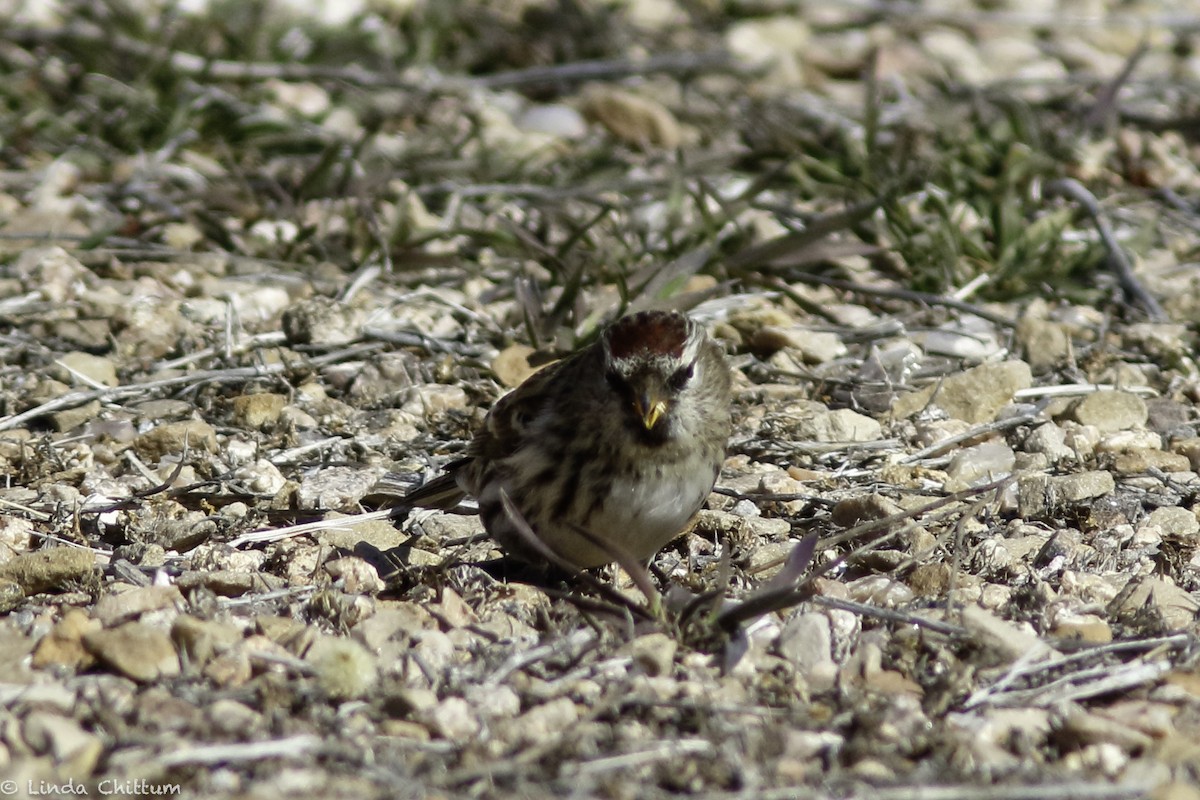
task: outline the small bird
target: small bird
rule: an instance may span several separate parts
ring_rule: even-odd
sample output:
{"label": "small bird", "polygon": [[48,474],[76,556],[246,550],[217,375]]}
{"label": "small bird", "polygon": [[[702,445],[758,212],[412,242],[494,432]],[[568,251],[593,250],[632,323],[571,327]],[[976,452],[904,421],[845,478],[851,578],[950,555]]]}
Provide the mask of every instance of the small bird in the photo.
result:
{"label": "small bird", "polygon": [[484,527],[509,553],[537,562],[502,501],[502,491],[538,538],[562,559],[579,568],[597,567],[614,560],[613,554],[590,541],[587,534],[641,561],[650,558],[682,530],[710,494],[723,462],[730,430],[730,372],[722,351],[695,321],[677,312],[643,311],[616,320],[589,346],[538,371],[494,405],[468,447],[466,456],[448,465],[447,472],[410,492],[401,502],[413,506],[452,508],[467,494],[476,498]]}

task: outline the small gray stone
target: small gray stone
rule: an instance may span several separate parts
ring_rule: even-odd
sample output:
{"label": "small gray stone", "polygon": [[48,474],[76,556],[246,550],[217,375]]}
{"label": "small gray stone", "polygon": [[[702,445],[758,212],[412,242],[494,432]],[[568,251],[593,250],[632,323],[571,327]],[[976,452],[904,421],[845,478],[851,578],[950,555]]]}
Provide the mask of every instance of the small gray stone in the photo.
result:
{"label": "small gray stone", "polygon": [[867,442],[882,439],[882,430],[880,422],[849,409],[838,409],[833,411],[819,410],[800,420],[796,426],[794,435],[808,441],[839,443],[844,442]]}
{"label": "small gray stone", "polygon": [[567,697],[559,697],[532,708],[516,720],[518,735],[522,741],[532,744],[541,743],[571,727],[579,720],[579,707]]}
{"label": "small gray stone", "polygon": [[118,385],[116,367],[110,359],[80,351],[73,351],[60,356],[55,362],[60,368],[55,377],[69,384],[79,382],[79,375],[89,383],[112,387]]}
{"label": "small gray stone", "polygon": [[1155,509],[1144,519],[1144,524],[1158,526],[1164,536],[1179,539],[1193,539],[1200,531],[1200,522],[1191,510],[1176,506],[1167,506]]}
{"label": "small gray stone", "polygon": [[154,461],[160,460],[163,456],[183,453],[185,446],[192,451],[205,451],[214,454],[218,449],[218,445],[215,428],[198,418],[184,421],[161,424],[138,437],[134,444],[135,449],[141,457]]}
{"label": "small gray stone", "polygon": [[994,420],[998,411],[1011,400],[1016,392],[1032,386],[1032,375],[1029,365],[1022,361],[1012,360],[996,363],[987,363],[958,374],[946,377],[941,384],[898,397],[891,412],[895,418],[905,418],[922,410],[931,402],[950,416],[974,424],[986,423]]}
{"label": "small gray stone", "polygon": [[18,584],[27,595],[65,588],[70,584],[82,581],[91,575],[95,564],[95,555],[87,549],[68,547],[54,547],[43,550],[18,555],[0,567],[0,579],[10,580]]}
{"label": "small gray stone", "polygon": [[122,592],[105,594],[96,604],[93,616],[107,627],[136,618],[148,612],[184,605],[183,597],[177,586],[152,586],[154,585],[130,589]]}
{"label": "small gray stone", "polygon": [[1158,609],[1169,630],[1173,631],[1186,629],[1193,625],[1200,610],[1200,605],[1192,595],[1168,579],[1160,576],[1143,579],[1132,579],[1140,582],[1124,598],[1121,608],[1124,613],[1136,613],[1148,604]]}
{"label": "small gray stone", "polygon": [[266,428],[275,424],[288,401],[287,397],[281,394],[269,393],[258,393],[235,397],[232,401],[232,408],[235,420],[245,426],[253,428]]}
{"label": "small gray stone", "polygon": [[1081,400],[1073,409],[1073,418],[1081,424],[1094,426],[1102,433],[1128,430],[1144,426],[1148,418],[1148,412],[1145,402],[1138,396],[1129,392],[1105,390],[1092,393]]}
{"label": "small gray stone", "polygon": [[1018,483],[1018,508],[1021,516],[1037,516],[1062,504],[1070,504],[1103,496],[1115,491],[1115,480],[1109,471],[1090,471],[1081,473],[1052,477],[1044,475],[1034,474],[1021,477]]}
{"label": "small gray stone", "polygon": [[26,742],[35,753],[49,755],[56,765],[75,776],[88,776],[93,772],[104,749],[101,738],[86,731],[73,719],[45,711],[32,711],[25,719],[22,732]]}
{"label": "small gray stone", "polygon": [[1074,450],[1066,445],[1066,436],[1064,430],[1054,423],[1046,423],[1034,429],[1026,438],[1023,446],[1026,452],[1044,454],[1051,462],[1055,462],[1076,456]]}
{"label": "small gray stone", "polygon": [[659,631],[637,637],[622,648],[621,652],[630,656],[636,664],[647,674],[653,676],[670,676],[673,671],[674,660],[678,644],[675,639]]}
{"label": "small gray stone", "polygon": [[100,413],[101,405],[99,400],[94,400],[75,407],[56,412],[49,415],[57,431],[62,432],[71,431],[92,420]]}
{"label": "small gray stone", "polygon": [[282,316],[282,328],[290,344],[344,345],[360,337],[362,326],[366,319],[366,312],[358,308],[324,298],[314,298],[296,303],[287,309]]}
{"label": "small gray stone", "polygon": [[332,509],[354,511],[359,500],[368,493],[377,482],[380,476],[376,471],[347,467],[328,467],[305,476],[297,492],[297,500],[303,508]]}
{"label": "small gray stone", "polygon": [[201,669],[215,656],[228,650],[243,638],[242,631],[233,625],[212,620],[204,620],[188,615],[179,615],[172,624],[170,636],[190,665],[196,669]]}
{"label": "small gray stone", "polygon": [[776,645],[779,654],[793,663],[799,673],[812,683],[816,680],[820,688],[827,688],[836,674],[836,666],[832,656],[832,631],[829,618],[823,613],[810,612],[795,615],[784,625]]}
{"label": "small gray stone", "polygon": [[786,348],[796,351],[803,362],[810,364],[822,364],[844,356],[847,352],[847,347],[838,335],[829,332],[815,331],[802,326],[782,327],[767,325],[755,332],[749,343],[753,350],[771,352]]}
{"label": "small gray stone", "polygon": [[1041,641],[1028,625],[1018,626],[1004,620],[979,606],[968,605],[963,608],[961,617],[963,625],[978,643],[1009,661],[1023,657],[1036,658],[1038,654],[1051,654],[1053,649]]}
{"label": "small gray stone", "polygon": [[442,701],[424,715],[424,719],[434,733],[444,739],[451,741],[463,741],[471,739],[479,732],[481,725],[472,708],[465,699],[458,697],[451,697]]}
{"label": "small gray stone", "polygon": [[1011,448],[999,441],[993,441],[958,450],[954,455],[946,470],[949,477],[969,486],[986,483],[997,480],[1011,473],[1015,464],[1015,456]]}
{"label": "small gray stone", "polygon": [[327,696],[340,700],[361,698],[373,688],[378,678],[378,670],[375,656],[354,640],[340,637],[326,636],[317,639],[306,652],[304,659],[314,667],[318,684]]}
{"label": "small gray stone", "polygon": [[115,628],[89,632],[83,636],[84,647],[100,661],[124,675],[138,682],[149,682],[164,677],[173,677],[180,673],[180,661],[169,636],[159,629],[136,622],[130,622]]}
{"label": "small gray stone", "polygon": [[1016,330],[1016,335],[1026,360],[1035,371],[1043,372],[1065,361],[1070,349],[1071,341],[1068,327],[1063,323],[1027,316],[1021,319]]}
{"label": "small gray stone", "polygon": [[532,105],[518,115],[515,121],[517,128],[523,131],[546,134],[569,140],[581,139],[587,135],[587,123],[579,112],[568,106],[560,104]]}

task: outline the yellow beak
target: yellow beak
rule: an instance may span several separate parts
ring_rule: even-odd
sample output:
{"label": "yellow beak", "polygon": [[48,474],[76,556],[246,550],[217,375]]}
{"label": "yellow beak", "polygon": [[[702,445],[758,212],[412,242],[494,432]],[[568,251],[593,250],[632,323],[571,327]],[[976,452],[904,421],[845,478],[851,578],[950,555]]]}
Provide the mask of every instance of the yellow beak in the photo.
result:
{"label": "yellow beak", "polygon": [[665,413],[668,406],[667,402],[647,392],[640,396],[636,404],[636,409],[646,430],[652,430]]}

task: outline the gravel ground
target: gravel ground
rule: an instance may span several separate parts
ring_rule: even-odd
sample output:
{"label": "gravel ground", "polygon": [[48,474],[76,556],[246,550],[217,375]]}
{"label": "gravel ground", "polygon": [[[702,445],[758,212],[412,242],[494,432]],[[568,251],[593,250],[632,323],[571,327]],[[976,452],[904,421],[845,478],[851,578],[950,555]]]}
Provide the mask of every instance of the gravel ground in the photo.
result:
{"label": "gravel ground", "polygon": [[[0,6],[0,62],[8,76],[0,118],[0,796],[372,797],[1045,798],[1200,800],[1200,448],[1195,323],[1200,317],[1200,145],[1197,141],[1200,3],[1009,3],[567,2],[338,4],[324,11],[269,3],[180,8],[115,2]],[[719,484],[694,523],[644,570],[610,568],[571,578],[503,573],[495,547],[471,513],[371,511],[380,477],[413,486],[459,455],[491,404],[540,365],[588,341],[614,314],[653,306],[686,309],[724,346],[734,370],[734,433]]]}

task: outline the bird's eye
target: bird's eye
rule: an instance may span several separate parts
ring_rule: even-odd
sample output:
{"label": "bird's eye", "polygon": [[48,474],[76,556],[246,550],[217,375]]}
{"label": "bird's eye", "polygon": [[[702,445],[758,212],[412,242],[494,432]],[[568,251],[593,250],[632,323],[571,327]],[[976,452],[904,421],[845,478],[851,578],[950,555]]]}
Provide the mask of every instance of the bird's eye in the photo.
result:
{"label": "bird's eye", "polygon": [[694,365],[689,365],[678,370],[672,374],[668,380],[669,386],[674,390],[681,390],[693,376],[694,372]]}
{"label": "bird's eye", "polygon": [[620,375],[614,372],[606,372],[605,377],[608,384],[613,390],[622,393],[626,392],[627,385]]}

